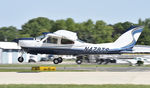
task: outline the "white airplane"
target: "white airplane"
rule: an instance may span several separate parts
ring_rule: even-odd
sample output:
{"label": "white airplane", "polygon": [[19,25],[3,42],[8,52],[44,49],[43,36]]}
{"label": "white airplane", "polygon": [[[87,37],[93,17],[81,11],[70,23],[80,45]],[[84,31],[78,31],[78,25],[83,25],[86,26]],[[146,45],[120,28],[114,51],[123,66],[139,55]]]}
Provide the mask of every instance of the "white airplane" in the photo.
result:
{"label": "white airplane", "polygon": [[[24,39],[19,40],[19,45],[21,46],[22,50],[28,53],[33,54],[45,54],[62,55],[76,55],[77,57],[76,62],[79,64],[81,64],[85,55],[96,54],[119,54],[125,52],[132,51],[132,49],[136,43],[140,35],[143,30],[143,26],[135,26],[137,27],[132,27],[130,28],[115,41],[116,42],[110,43],[94,44],[90,43],[86,43],[78,39],[77,34],[73,32],[65,30],[59,30],[53,33],[49,33],[44,36],[44,37],[40,39],[36,39],[32,40],[31,39],[27,40],[22,40]],[[57,64],[62,62],[63,61],[62,57],[58,57],[53,59],[54,64]],[[22,55],[24,54],[21,55],[18,59],[19,62],[23,62],[24,60]]]}

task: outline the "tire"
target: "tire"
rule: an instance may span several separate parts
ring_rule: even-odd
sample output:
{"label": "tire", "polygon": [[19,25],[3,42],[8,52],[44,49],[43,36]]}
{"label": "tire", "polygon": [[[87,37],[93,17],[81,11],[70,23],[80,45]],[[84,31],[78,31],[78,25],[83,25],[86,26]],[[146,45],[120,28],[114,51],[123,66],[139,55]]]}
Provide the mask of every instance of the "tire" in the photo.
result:
{"label": "tire", "polygon": [[58,59],[59,64],[60,62],[61,64],[63,60],[60,56]]}
{"label": "tire", "polygon": [[22,63],[24,60],[24,58],[22,57],[18,57],[18,62]]}
{"label": "tire", "polygon": [[82,59],[77,59],[76,62],[78,64],[82,64]]}
{"label": "tire", "polygon": [[54,64],[58,64],[59,62],[59,61],[56,57],[53,61]]}

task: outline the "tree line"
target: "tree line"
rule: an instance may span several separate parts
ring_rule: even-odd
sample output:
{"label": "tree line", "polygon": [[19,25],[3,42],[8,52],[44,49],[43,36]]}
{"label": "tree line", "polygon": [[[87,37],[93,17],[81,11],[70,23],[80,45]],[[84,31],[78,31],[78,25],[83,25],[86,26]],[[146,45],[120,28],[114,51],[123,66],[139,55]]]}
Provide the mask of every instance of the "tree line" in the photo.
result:
{"label": "tree line", "polygon": [[42,35],[43,32],[54,32],[62,29],[72,31],[77,33],[80,40],[91,43],[103,43],[112,42],[114,41],[123,33],[130,27],[134,25],[142,25],[144,26],[144,30],[137,43],[139,44],[146,45],[150,45],[150,18],[143,20],[139,19],[138,23],[137,24],[130,22],[121,22],[111,25],[113,24],[108,24],[105,22],[101,20],[94,22],[90,19],[86,21],[79,23],[75,22],[72,18],[63,19],[54,21],[45,17],[39,17],[30,20],[24,24],[22,25],[21,29],[17,29],[17,28],[13,26],[5,27],[1,27],[0,30],[0,41],[11,41],[17,38],[34,37],[36,37]]}

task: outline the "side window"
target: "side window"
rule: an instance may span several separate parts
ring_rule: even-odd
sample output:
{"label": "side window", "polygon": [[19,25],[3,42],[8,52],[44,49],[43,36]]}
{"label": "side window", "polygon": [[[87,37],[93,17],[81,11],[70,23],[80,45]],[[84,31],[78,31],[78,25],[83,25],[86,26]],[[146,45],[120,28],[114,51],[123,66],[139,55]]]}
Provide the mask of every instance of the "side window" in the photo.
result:
{"label": "side window", "polygon": [[59,39],[55,38],[49,37],[43,42],[46,43],[50,43],[57,44],[57,40]]}
{"label": "side window", "polygon": [[66,39],[61,39],[61,44],[74,44],[74,42],[70,40]]}

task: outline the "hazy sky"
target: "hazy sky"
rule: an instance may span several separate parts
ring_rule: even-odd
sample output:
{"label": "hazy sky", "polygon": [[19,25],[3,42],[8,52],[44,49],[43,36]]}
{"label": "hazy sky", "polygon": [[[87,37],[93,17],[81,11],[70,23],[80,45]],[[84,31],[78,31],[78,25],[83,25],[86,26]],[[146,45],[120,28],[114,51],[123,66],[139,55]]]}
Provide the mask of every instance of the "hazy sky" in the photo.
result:
{"label": "hazy sky", "polygon": [[76,23],[77,22],[81,22],[89,20],[87,19],[91,19],[95,22],[97,20],[102,20],[109,24],[113,24],[118,22],[122,22],[129,21],[135,23],[137,23],[139,18],[140,18],[143,20],[146,18],[150,18],[150,0],[0,0],[0,27],[7,26],[14,26],[18,28],[19,28],[30,19],[38,17],[47,17],[50,19],[54,20],[70,18],[70,17],[74,19]]}

